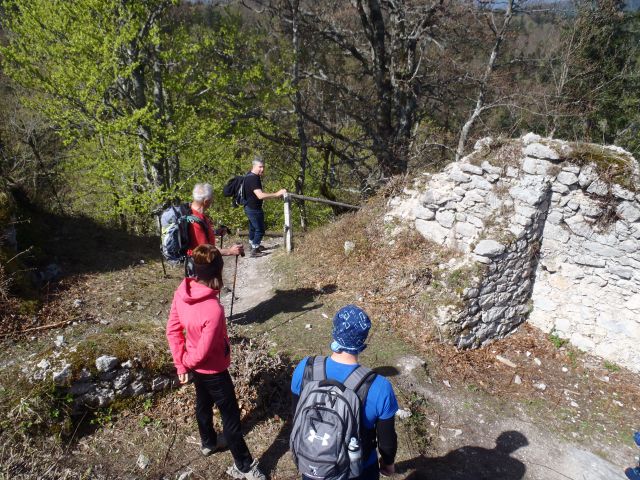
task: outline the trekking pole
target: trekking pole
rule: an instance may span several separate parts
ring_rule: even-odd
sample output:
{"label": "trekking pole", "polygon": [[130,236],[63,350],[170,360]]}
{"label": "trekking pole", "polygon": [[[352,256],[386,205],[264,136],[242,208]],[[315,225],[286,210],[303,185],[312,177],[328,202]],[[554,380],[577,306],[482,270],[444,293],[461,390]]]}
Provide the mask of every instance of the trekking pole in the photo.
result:
{"label": "trekking pole", "polygon": [[165,268],[164,257],[162,250],[163,245],[162,244],[162,228],[161,219],[160,215],[157,216],[158,222],[160,235],[161,247],[161,257],[160,255],[164,276],[165,277],[167,277],[166,266]]}
{"label": "trekking pole", "polygon": [[230,321],[233,315],[233,308],[235,295],[236,281],[237,275],[238,259],[238,255],[236,255],[235,258],[235,266],[233,280],[232,293],[232,297],[230,311],[229,319]]}

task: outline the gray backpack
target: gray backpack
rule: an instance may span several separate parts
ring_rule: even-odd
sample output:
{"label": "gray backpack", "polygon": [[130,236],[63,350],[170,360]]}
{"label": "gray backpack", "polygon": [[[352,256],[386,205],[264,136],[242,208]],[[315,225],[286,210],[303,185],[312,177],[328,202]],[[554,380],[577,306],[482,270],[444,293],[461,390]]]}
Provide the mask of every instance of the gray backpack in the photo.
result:
{"label": "gray backpack", "polygon": [[[366,460],[371,451],[371,442],[375,446],[375,438],[360,425],[364,402],[376,374],[368,368],[359,366],[345,379],[344,383],[326,378],[326,357],[308,357],[304,372],[300,395],[293,421],[293,426],[290,438],[290,448],[300,474],[314,479],[333,480],[345,480],[359,475],[362,461]],[[349,441],[358,443],[359,451],[349,451]],[[359,465],[351,465],[355,460]]]}

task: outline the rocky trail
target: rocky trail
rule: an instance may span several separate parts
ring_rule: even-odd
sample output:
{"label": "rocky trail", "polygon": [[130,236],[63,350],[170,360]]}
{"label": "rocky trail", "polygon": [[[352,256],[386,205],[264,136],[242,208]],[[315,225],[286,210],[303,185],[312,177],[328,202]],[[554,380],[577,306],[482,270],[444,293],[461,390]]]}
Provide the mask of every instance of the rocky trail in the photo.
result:
{"label": "rocky trail", "polygon": [[[635,453],[630,434],[637,426],[636,389],[626,389],[638,377],[623,371],[607,372],[587,355],[575,358],[551,345],[545,337],[535,339],[536,329],[521,328],[519,332],[484,349],[463,353],[448,349],[449,355],[465,357],[467,367],[451,368],[451,361],[408,343],[406,333],[373,316],[373,329],[362,362],[392,380],[401,408],[396,424],[399,438],[397,479],[462,480],[624,480],[623,469],[633,464]],[[257,258],[225,258],[225,291],[221,299],[229,318],[233,346],[234,380],[243,415],[247,444],[271,480],[292,480],[298,477],[288,452],[290,374],[296,361],[307,354],[327,354],[333,313],[343,304],[360,301],[326,280],[313,288],[297,286],[289,280],[294,275],[278,239],[270,239],[265,252]],[[223,479],[232,459],[229,451],[205,457],[200,454],[193,410],[195,397],[192,384],[145,397],[123,408],[110,406],[93,411],[91,424],[75,430],[66,443],[54,444],[45,452],[38,448],[23,451],[5,444],[3,478],[180,479]],[[61,329],[52,329],[28,342],[7,343],[2,359],[5,366],[32,355],[34,351],[48,352],[61,335],[66,345],[89,340],[96,344],[96,354],[115,353],[102,343],[105,338],[137,338],[155,345],[153,352],[165,351],[164,328],[172,293],[182,276],[179,268],[162,277],[159,261],[151,260],[125,268],[90,274],[60,293],[56,306],[71,308],[77,318],[86,319]],[[490,378],[504,387],[498,394],[490,388]],[[234,271],[236,282],[232,316],[231,306]]]}

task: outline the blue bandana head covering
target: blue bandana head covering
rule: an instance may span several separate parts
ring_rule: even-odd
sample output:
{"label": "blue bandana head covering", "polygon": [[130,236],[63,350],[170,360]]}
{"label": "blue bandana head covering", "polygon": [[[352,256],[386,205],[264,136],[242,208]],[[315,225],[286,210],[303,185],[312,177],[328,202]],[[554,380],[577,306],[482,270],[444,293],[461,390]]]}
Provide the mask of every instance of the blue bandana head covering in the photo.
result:
{"label": "blue bandana head covering", "polygon": [[365,343],[371,326],[371,321],[365,312],[360,308],[354,305],[347,305],[339,310],[333,318],[333,328],[332,335],[334,340],[330,346],[331,350],[335,352],[345,352],[356,355],[361,352],[367,347]]}

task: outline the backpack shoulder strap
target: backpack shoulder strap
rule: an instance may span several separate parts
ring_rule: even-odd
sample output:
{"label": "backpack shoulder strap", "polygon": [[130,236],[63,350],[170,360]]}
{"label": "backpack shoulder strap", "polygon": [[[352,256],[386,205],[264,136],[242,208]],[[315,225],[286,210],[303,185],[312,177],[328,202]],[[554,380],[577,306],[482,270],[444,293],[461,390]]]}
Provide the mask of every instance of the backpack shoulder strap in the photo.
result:
{"label": "backpack shoulder strap", "polygon": [[357,395],[362,406],[364,406],[369,390],[377,374],[372,370],[366,367],[359,365],[343,382],[346,387],[354,391]]}
{"label": "backpack shoulder strap", "polygon": [[322,356],[311,356],[307,358],[305,366],[301,385],[300,390],[302,390],[307,382],[317,380],[315,381],[320,381],[326,379],[326,357]]}

